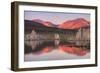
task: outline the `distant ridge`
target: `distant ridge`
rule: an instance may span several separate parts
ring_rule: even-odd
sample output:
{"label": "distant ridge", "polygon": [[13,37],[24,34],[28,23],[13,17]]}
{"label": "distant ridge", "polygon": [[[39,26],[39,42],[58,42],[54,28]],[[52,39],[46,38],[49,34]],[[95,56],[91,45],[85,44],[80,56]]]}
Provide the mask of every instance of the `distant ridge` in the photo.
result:
{"label": "distant ridge", "polygon": [[52,22],[40,20],[41,19],[33,19],[32,21],[43,24],[44,25],[48,27],[55,27],[55,26]]}
{"label": "distant ridge", "polygon": [[82,18],[77,18],[77,19],[66,21],[61,24],[58,26],[59,28],[68,29],[77,29],[85,27],[89,27],[90,26],[90,22]]}

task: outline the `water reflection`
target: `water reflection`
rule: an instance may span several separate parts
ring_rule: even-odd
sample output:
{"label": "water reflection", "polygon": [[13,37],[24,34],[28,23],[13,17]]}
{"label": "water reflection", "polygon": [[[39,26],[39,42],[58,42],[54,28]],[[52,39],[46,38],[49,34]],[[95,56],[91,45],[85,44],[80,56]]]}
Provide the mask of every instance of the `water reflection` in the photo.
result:
{"label": "water reflection", "polygon": [[[77,56],[78,57],[79,55],[79,58],[83,56],[84,56],[89,53],[89,48],[91,47],[81,46],[77,46],[73,43],[71,43],[64,41],[57,40],[53,41],[48,40],[44,41],[44,40],[39,41],[37,40],[31,41],[27,40],[29,41],[25,41],[25,56],[26,54],[25,59],[27,61],[29,61],[29,59],[34,60],[32,61],[37,60],[33,58],[36,57],[36,58],[40,56],[42,56],[41,59],[42,57],[45,58],[43,57],[48,57],[49,60],[49,57],[52,58],[52,55],[55,56],[55,54],[58,54],[63,56],[63,52],[66,59],[67,57],[68,59],[68,56],[72,55],[72,58],[75,58]],[[27,55],[31,54],[31,57],[27,56]],[[54,53],[52,52],[56,51],[56,53]],[[57,59],[61,59],[60,58],[58,55],[59,58]],[[88,57],[89,59],[89,54]],[[48,59],[43,59],[46,60]],[[50,52],[50,56],[49,54]],[[43,56],[41,55],[45,55]]]}

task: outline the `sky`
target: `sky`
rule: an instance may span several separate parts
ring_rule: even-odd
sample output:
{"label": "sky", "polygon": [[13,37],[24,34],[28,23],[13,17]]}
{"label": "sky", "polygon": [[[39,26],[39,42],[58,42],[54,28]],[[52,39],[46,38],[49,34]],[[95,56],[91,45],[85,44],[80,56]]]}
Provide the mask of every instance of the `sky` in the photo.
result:
{"label": "sky", "polygon": [[56,25],[57,25],[69,20],[73,20],[79,18],[83,18],[89,21],[90,21],[90,14],[82,13],[69,13],[65,12],[67,13],[61,12],[50,12],[36,11],[24,11],[24,19],[26,20],[30,20],[39,19],[45,21],[49,21],[55,24]]}

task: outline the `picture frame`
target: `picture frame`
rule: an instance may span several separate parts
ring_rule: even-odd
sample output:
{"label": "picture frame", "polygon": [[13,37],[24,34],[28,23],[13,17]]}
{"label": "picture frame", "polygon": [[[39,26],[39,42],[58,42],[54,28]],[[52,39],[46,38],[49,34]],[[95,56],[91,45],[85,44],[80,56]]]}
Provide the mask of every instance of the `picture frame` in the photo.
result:
{"label": "picture frame", "polygon": [[[89,67],[97,66],[97,7],[95,6],[75,5],[63,4],[43,3],[29,2],[22,2],[16,1],[11,3],[11,70],[16,71],[20,71],[37,70],[56,69],[66,68]],[[38,46],[35,46],[35,49],[39,49],[38,50],[34,50],[34,45],[35,45],[38,40]],[[34,34],[35,32],[33,31],[35,31],[39,34],[39,38],[38,36],[34,36],[38,34]],[[61,52],[59,54],[58,48]],[[66,40],[67,42],[67,48],[66,45]],[[47,54],[42,54],[45,52]],[[80,36],[82,38],[80,39],[79,39]],[[44,24],[42,27],[42,23]],[[73,37],[74,34],[74,38],[70,38]],[[46,47],[44,50],[44,46]],[[43,20],[45,20],[44,21],[40,21]],[[47,19],[47,22],[44,22],[46,21]],[[77,37],[79,38],[77,39],[76,37]],[[53,41],[50,40],[54,39],[53,40]],[[81,47],[78,46],[82,45],[81,46]],[[82,41],[84,40],[85,42]],[[64,53],[66,52],[67,54]],[[44,33],[44,37],[43,35]],[[69,34],[69,38],[68,36]],[[32,39],[31,37],[32,35]],[[55,49],[56,47],[56,51]],[[54,51],[54,55],[53,53]]]}

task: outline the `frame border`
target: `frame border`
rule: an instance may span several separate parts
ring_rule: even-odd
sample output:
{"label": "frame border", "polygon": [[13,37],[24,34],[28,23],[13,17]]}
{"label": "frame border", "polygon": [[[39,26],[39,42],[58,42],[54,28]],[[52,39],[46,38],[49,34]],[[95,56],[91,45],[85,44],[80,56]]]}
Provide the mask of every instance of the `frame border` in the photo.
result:
{"label": "frame border", "polygon": [[[29,2],[25,2],[15,1],[11,3],[11,70],[16,71],[21,71],[36,70],[42,70],[55,69],[70,68],[75,68],[86,67],[90,67],[97,66],[98,65],[97,61],[98,63],[97,59],[98,61],[97,56],[97,37],[98,39],[97,34],[97,22],[98,18],[97,20],[97,14],[98,10],[97,6],[91,6],[79,5],[75,5],[63,4],[59,4],[47,3],[43,3]],[[77,65],[73,65],[67,66],[69,65],[65,66],[67,65],[61,66],[57,66],[47,67],[43,67],[29,68],[19,68],[18,65],[19,67],[18,58],[18,53],[19,55],[18,50],[18,45],[19,39],[18,41],[19,37],[18,39],[19,30],[18,25],[19,27],[18,21],[19,23],[18,18],[19,12],[18,14],[19,10],[18,12],[19,8],[17,7],[20,5],[28,5],[43,6],[58,7],[65,7],[66,8],[67,7],[72,8],[76,8],[91,9],[95,9],[95,27],[96,25],[95,30],[95,38],[96,36],[95,41],[96,41],[95,44],[95,51],[96,49],[95,54],[95,64],[91,64]]]}

